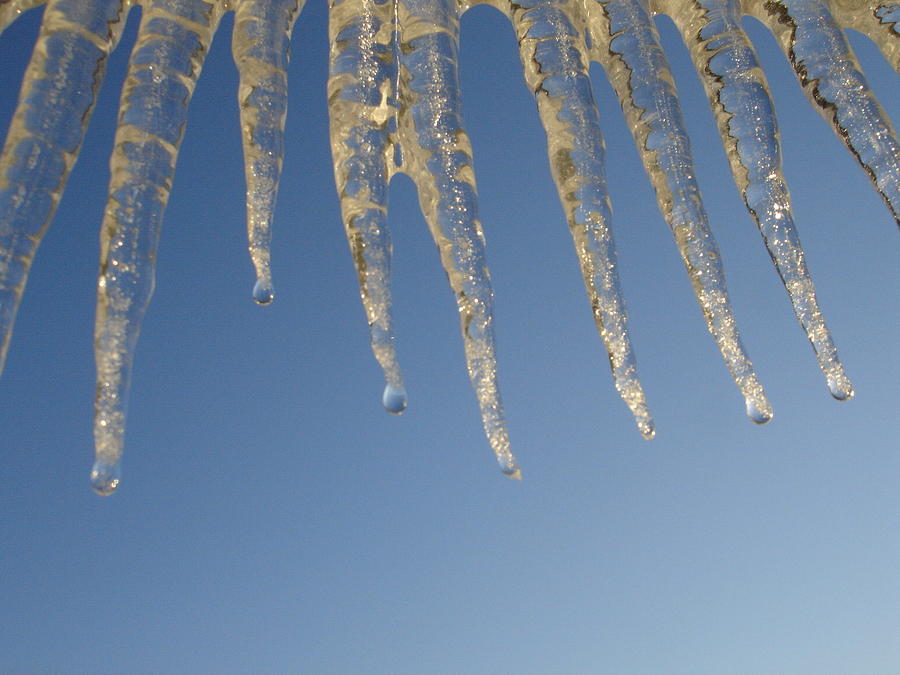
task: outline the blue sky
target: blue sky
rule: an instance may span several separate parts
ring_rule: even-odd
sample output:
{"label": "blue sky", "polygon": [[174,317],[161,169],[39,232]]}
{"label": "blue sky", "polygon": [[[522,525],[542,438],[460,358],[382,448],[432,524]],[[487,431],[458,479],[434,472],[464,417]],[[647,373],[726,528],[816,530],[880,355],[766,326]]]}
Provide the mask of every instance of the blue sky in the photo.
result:
{"label": "blue sky", "polygon": [[[748,22],[776,98],[797,222],[826,316],[858,395],[849,404],[833,402],[754,226],[737,196],[702,92],[670,23],[661,25],[693,138],[698,175],[719,244],[743,337],[776,412],[772,424],[753,426],[710,338],[609,86],[597,68],[596,91],[605,130],[621,272],[642,379],[658,427],[655,441],[643,441],[614,390],[546,162],[544,139],[506,20],[497,11],[478,7],[463,18],[461,75],[495,291],[500,378],[512,439],[526,479],[519,483],[502,478],[486,443],[466,373],[454,302],[407,178],[395,179],[391,195],[396,325],[411,407],[397,419],[381,409],[382,379],[373,358],[338,210],[329,158],[324,81],[327,55],[325,3],[310,3],[295,29],[286,161],[276,221],[273,261],[277,298],[272,307],[255,307],[243,223],[243,176],[227,16],[197,90],[161,241],[157,289],[138,345],[121,490],[111,499],[98,498],[89,488],[93,383],[92,339],[97,246],[119,90],[137,17],[113,59],[81,158],[31,273],[0,388],[5,460],[0,478],[0,669],[5,673],[676,673],[890,673],[900,664],[899,493],[896,226],[864,175],[803,97],[769,33]],[[6,126],[38,22],[29,14],[0,37],[0,124]],[[853,38],[871,84],[895,121],[900,120],[895,77],[871,43]]]}

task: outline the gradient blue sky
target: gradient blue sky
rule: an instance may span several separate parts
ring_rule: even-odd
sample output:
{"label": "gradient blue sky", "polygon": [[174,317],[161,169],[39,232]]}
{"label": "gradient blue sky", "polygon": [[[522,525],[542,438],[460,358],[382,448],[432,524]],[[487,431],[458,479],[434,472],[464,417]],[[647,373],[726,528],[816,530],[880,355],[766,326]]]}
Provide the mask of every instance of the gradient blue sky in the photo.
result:
{"label": "gradient blue sky", "polygon": [[[896,673],[900,659],[900,504],[897,232],[886,208],[824,122],[808,107],[770,34],[748,20],[778,106],[796,215],[822,304],[858,396],[848,404],[832,401],[754,226],[736,194],[701,88],[669,21],[660,22],[693,136],[698,171],[745,341],[776,411],[772,424],[754,427],[709,335],[609,87],[598,68],[595,80],[606,136],[622,276],[639,363],[659,435],[643,442],[612,386],[546,161],[545,142],[505,17],[481,6],[463,18],[462,81],[495,290],[501,381],[514,446],[526,477],[520,484],[501,477],[486,443],[465,369],[455,306],[407,178],[392,187],[396,321],[411,407],[401,418],[387,416],[335,197],[328,145],[324,81],[327,55],[325,3],[312,2],[295,29],[287,157],[276,221],[274,267],[277,301],[267,309],[253,305],[243,218],[243,181],[228,16],[198,86],[162,238],[157,289],[137,352],[122,487],[108,500],[91,493],[92,340],[98,228],[104,202],[117,101],[138,13],[113,60],[78,166],[32,270],[2,382],[3,469],[0,473],[0,670],[4,673],[312,673],[316,674],[783,673]],[[0,37],[0,124],[5,130],[38,24],[32,12]],[[900,120],[897,80],[871,43],[853,36],[859,56],[894,120]]]}

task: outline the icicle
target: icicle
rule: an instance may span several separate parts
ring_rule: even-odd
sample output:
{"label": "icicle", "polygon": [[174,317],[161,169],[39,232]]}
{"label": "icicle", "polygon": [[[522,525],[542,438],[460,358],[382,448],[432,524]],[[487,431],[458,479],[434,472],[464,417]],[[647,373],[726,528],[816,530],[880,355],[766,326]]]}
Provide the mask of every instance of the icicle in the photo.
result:
{"label": "icicle", "polygon": [[[575,243],[597,325],[607,347],[617,387],[646,436],[653,430],[637,375],[618,280],[603,166],[603,145],[587,72],[588,54],[604,66],[615,89],[713,335],[755,421],[767,422],[772,412],[738,336],[718,254],[700,198],[674,85],[651,16],[651,9],[671,14],[685,37],[711,99],[738,186],[766,242],[835,397],[853,395],[820,312],[793,223],[787,187],[782,176],[776,123],[763,75],[740,24],[741,9],[767,22],[786,52],[806,92],[864,166],[900,224],[900,142],[866,83],[842,29],[852,27],[870,36],[898,71],[900,4],[883,0],[522,0],[482,0],[505,8],[515,24],[523,63],[547,133],[551,165]],[[476,202],[470,144],[462,125],[457,72],[459,13],[475,2],[446,0],[331,0],[331,131],[342,216],[352,250],[376,356],[385,373],[384,406],[400,413],[407,403],[394,346],[389,285],[391,248],[387,227],[388,184],[394,172],[407,172],[417,184],[421,204],[457,300],[468,364],[488,439],[505,473],[520,476],[510,448],[497,384],[491,290]],[[239,96],[246,163],[250,251],[258,275],[253,297],[263,305],[273,298],[269,260],[270,230],[282,159],[289,35],[305,0],[147,0],[124,91],[111,166],[112,176],[102,230],[95,341],[98,381],[95,408],[96,461],[90,478],[97,492],[108,495],[118,486],[129,378],[140,324],[153,290],[156,249],[190,98],[221,13],[237,8],[233,49],[241,77]],[[50,0],[0,163],[0,369],[33,255],[57,205],[78,151],[109,53],[119,38],[129,0]],[[21,14],[44,0],[0,0],[0,32]]]}
{"label": "icicle", "polygon": [[45,4],[46,0],[0,0],[0,33],[24,12],[37,6]]}
{"label": "icicle", "polygon": [[456,3],[451,0],[400,0],[401,70],[401,106],[400,131],[410,160],[408,170],[404,154],[404,168],[416,183],[421,207],[439,250],[442,262],[457,300],[470,378],[477,395],[486,434],[503,472],[509,476],[519,479],[520,471],[511,450],[498,387],[493,330],[493,296],[484,254],[484,238],[478,218],[471,145],[463,127],[458,79],[458,45],[459,17]]}
{"label": "icicle", "polygon": [[123,0],[51,0],[44,14],[38,43],[25,74],[18,104],[0,160],[0,373],[3,368],[17,311],[35,253],[50,223],[78,154],[106,68],[106,58],[120,38],[126,12]]}
{"label": "icicle", "polygon": [[744,396],[748,415],[755,423],[766,423],[772,416],[771,408],[741,342],[729,300],[718,250],[709,227],[695,178],[689,140],[686,134],[672,76],[662,49],[646,0],[596,0],[591,26],[595,39],[595,55],[607,71],[634,135],[647,172],[655,188],[660,208],[673,233],[710,331],[716,341],[732,376]]}
{"label": "icicle", "polygon": [[866,0],[832,0],[832,6],[835,17],[843,27],[857,30],[869,37],[879,48],[886,59],[899,74],[900,72],[900,2],[879,2],[871,3]]}
{"label": "icicle", "polygon": [[237,6],[232,41],[234,59],[240,74],[238,95],[240,111],[247,190],[247,220],[249,248],[257,279],[253,289],[253,297],[258,304],[268,305],[274,298],[270,266],[271,227],[284,153],[284,129],[287,107],[287,68],[289,60],[290,36],[295,21],[306,0],[241,0]]}
{"label": "icicle", "polygon": [[190,99],[223,9],[222,3],[199,0],[149,0],[143,6],[143,15],[123,91],[113,154],[110,161],[111,175],[108,200],[101,230],[101,247],[95,339],[97,382],[94,429],[96,458],[90,477],[95,491],[102,495],[112,494],[119,482],[128,392],[134,351],[141,323],[154,288],[155,261],[161,224],[169,193],[178,151],[184,133]]}
{"label": "icicle", "polygon": [[604,170],[604,145],[588,70],[582,18],[575,3],[570,0],[549,0],[526,2],[520,1],[511,6],[511,17],[518,41],[527,84],[534,93],[547,136],[550,165],[575,245],[597,327],[605,343],[617,390],[631,410],[640,431],[645,438],[653,438],[655,431],[638,376],[636,363],[627,329],[627,316],[618,278],[616,254],[611,227],[612,217]]}
{"label": "icicle", "polygon": [[391,245],[387,220],[388,186],[392,173],[397,104],[393,86],[397,70],[394,41],[395,21],[391,2],[337,0],[332,4],[330,17],[331,51],[328,90],[331,138],[335,177],[340,200],[343,221],[358,278],[362,299],[369,325],[373,352],[383,370],[386,384],[381,402],[390,413],[399,414],[407,407],[407,398],[396,354],[392,323],[390,281]]}
{"label": "icicle", "polygon": [[804,260],[805,256],[794,225],[788,189],[782,173],[777,123],[767,84],[752,47],[740,24],[740,8],[738,0],[696,0],[691,3],[677,3],[681,11],[670,14],[681,31],[709,97],[730,162],[735,182],[760,230],[772,259],[791,298],[796,316],[813,346],[831,393],[839,401],[853,396],[853,388],[845,373],[817,302],[815,290]]}
{"label": "icicle", "polygon": [[900,144],[890,122],[868,85],[843,31],[835,22],[823,0],[770,0],[764,3],[764,20],[773,32],[787,55],[809,99],[835,130],[867,172],[900,226]]}

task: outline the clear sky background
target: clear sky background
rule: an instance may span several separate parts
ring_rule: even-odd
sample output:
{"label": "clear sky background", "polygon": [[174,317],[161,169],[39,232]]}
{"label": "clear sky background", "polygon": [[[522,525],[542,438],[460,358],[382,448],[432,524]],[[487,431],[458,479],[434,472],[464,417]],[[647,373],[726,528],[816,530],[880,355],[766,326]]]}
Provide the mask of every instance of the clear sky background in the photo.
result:
{"label": "clear sky background", "polygon": [[[0,474],[0,673],[279,673],[350,674],[748,673],[888,674],[900,669],[900,503],[897,231],[887,209],[827,125],[809,108],[770,33],[748,20],[777,104],[797,219],[822,306],[858,395],[849,404],[832,401],[764,247],[734,188],[704,95],[670,22],[660,22],[692,134],[698,172],[745,342],[776,412],[769,426],[753,426],[709,335],[610,88],[598,67],[594,80],[605,131],[622,277],[640,369],[659,433],[652,442],[642,440],[613,388],[546,160],[545,141],[505,17],[481,6],[463,18],[461,74],[495,290],[500,377],[513,443],[525,475],[521,484],[502,477],[487,445],[466,373],[455,305],[408,178],[392,186],[396,325],[411,407],[400,419],[386,414],[334,190],[327,136],[325,2],[307,6],[295,30],[286,162],[277,214],[273,263],[277,298],[272,307],[255,307],[244,231],[243,176],[228,15],[213,47],[195,97],[161,243],[156,292],[136,356],[122,486],[109,500],[93,495],[87,478],[92,459],[93,327],[98,241],[119,92],[137,20],[133,11],[124,45],[115,53],[80,161],[33,268],[0,387],[3,465]],[[37,27],[33,12],[0,37],[0,125],[5,130]],[[871,42],[852,36],[870,81],[895,121],[900,121],[897,80]]]}

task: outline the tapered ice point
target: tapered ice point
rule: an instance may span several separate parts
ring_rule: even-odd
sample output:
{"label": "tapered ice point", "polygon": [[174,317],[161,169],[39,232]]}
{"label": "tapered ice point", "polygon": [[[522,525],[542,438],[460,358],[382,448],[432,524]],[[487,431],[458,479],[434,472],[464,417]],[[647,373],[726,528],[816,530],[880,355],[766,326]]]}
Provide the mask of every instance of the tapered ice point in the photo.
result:
{"label": "tapered ice point", "polygon": [[98,276],[94,345],[97,378],[94,430],[98,488],[101,493],[111,492],[119,482],[110,472],[119,462],[123,451],[127,405],[134,354],[143,318],[153,293],[160,232],[180,146],[184,134],[192,93],[225,5],[222,1],[186,0],[147,0],[122,92],[120,114],[110,166],[111,174],[109,193],[100,234],[100,268]]}
{"label": "tapered ice point", "polygon": [[745,400],[747,416],[756,424],[761,425],[768,423],[774,416],[770,404],[761,391],[748,395]]}
{"label": "tapered ice point", "polygon": [[403,171],[412,177],[417,187],[420,206],[440,254],[441,261],[457,303],[469,377],[476,394],[487,439],[505,474],[515,476],[518,471],[510,446],[499,389],[493,325],[493,293],[486,261],[484,236],[478,216],[471,143],[463,124],[458,71],[459,8],[454,0],[423,2],[416,0],[397,0],[397,11],[405,20],[399,24],[401,88],[400,92],[399,133],[404,149]]}
{"label": "tapered ice point", "polygon": [[121,478],[121,462],[109,463],[100,460],[96,460],[90,472],[90,481],[93,489],[99,496],[109,496],[113,494],[119,485]]}
{"label": "tapered ice point", "polygon": [[510,459],[498,459],[498,462],[504,475],[515,480],[522,480],[522,473],[520,468],[513,457],[508,458]]}
{"label": "tapered ice point", "polygon": [[[644,439],[651,440],[656,436],[655,424],[647,404],[644,393],[636,372],[636,366],[632,355],[630,360],[625,362],[631,367],[622,367],[619,372],[613,367],[616,384],[616,389],[632,413],[633,418],[638,430]],[[615,362],[611,356],[611,362]]]}
{"label": "tapered ice point", "polygon": [[846,401],[851,399],[855,393],[852,384],[842,371],[827,377],[827,385],[832,397],[839,401]]}
{"label": "tapered ice point", "polygon": [[614,88],[631,129],[647,173],[654,187],[660,210],[670,228],[711,334],[734,381],[755,412],[751,416],[761,421],[771,414],[750,360],[742,344],[729,298],[720,254],[711,230],[697,183],[690,145],[674,83],[647,0],[604,0],[592,6],[591,26],[596,37],[594,52],[600,59]]}
{"label": "tapered ice point", "polygon": [[253,298],[256,303],[262,306],[268,305],[274,301],[274,290],[270,279],[260,278],[255,282],[252,293]]}
{"label": "tapered ice point", "polygon": [[305,0],[242,0],[236,5],[235,22],[232,39],[232,52],[240,77],[238,96],[245,167],[248,247],[258,280],[253,293],[254,300],[261,305],[269,304],[274,298],[271,286],[270,254],[272,222],[284,155],[284,131],[287,109],[287,69],[289,62],[291,31]]}
{"label": "tapered ice point", "polygon": [[386,411],[392,414],[398,415],[402,413],[406,410],[408,403],[406,390],[402,385],[386,384],[382,398],[383,405]]}
{"label": "tapered ice point", "polygon": [[[822,318],[795,229],[786,185],[781,172],[777,132],[764,78],[740,23],[745,12],[766,21],[784,49],[807,94],[853,152],[900,223],[900,145],[891,123],[868,87],[843,30],[851,27],[871,36],[896,70],[900,61],[900,4],[882,0],[530,0],[498,5],[512,17],[524,63],[548,136],[551,164],[578,253],[598,329],[606,344],[617,388],[646,439],[655,435],[626,332],[602,166],[603,148],[587,70],[590,56],[605,66],[616,90],[711,331],[756,423],[766,423],[773,415],[738,335],[719,260],[699,194],[673,82],[654,28],[653,14],[668,13],[681,28],[710,97],[739,188],[760,229],[835,399],[848,400],[854,393]],[[287,94],[286,70],[291,29],[304,0],[50,0],[0,162],[0,369],[33,254],[49,222],[76,157],[108,54],[118,39],[128,7],[141,3],[144,16],[128,72],[111,166],[112,179],[102,230],[95,345],[98,380],[94,428],[97,456],[90,479],[98,494],[109,495],[119,484],[127,398],[135,344],[153,288],[158,237],[193,87],[222,12],[236,11],[233,50],[240,74],[239,98],[247,180],[249,248],[257,276],[252,296],[261,305],[273,301],[270,261],[271,222],[280,173]],[[522,476],[511,452],[497,383],[491,291],[476,208],[470,144],[462,125],[457,74],[458,15],[474,3],[449,0],[331,0],[332,78],[329,83],[333,148],[343,216],[371,332],[373,350],[385,373],[384,407],[400,414],[407,404],[394,348],[389,295],[390,240],[387,234],[387,185],[401,167],[414,181],[459,308],[469,375],[476,392],[486,435],[505,475]],[[45,0],[0,0],[0,31],[23,12]]]}
{"label": "tapered ice point", "polygon": [[406,408],[406,394],[396,353],[391,306],[391,267],[392,247],[387,219],[388,187],[399,142],[395,137],[397,108],[396,86],[397,68],[394,6],[388,2],[338,0],[333,4],[329,27],[332,40],[328,89],[333,164],[344,226],[369,327],[371,347],[387,382],[382,399],[385,410],[398,415]]}
{"label": "tapered ice point", "polygon": [[578,256],[584,282],[598,331],[604,341],[616,389],[631,411],[640,432],[646,438],[652,438],[655,432],[637,370],[636,360],[627,328],[627,315],[619,280],[616,250],[612,230],[612,216],[604,169],[605,152],[598,111],[594,101],[587,63],[581,4],[570,0],[546,0],[542,2],[513,5],[511,19],[517,36],[526,82],[534,94],[546,133],[550,166]]}
{"label": "tapered ice point", "polygon": [[681,5],[681,11],[673,15],[693,58],[694,64],[706,90],[730,163],[735,182],[757,226],[791,300],[795,314],[814,349],[820,367],[837,398],[845,398],[852,388],[843,371],[835,346],[820,309],[793,217],[788,188],[782,172],[781,151],[776,117],[768,86],[752,45],[741,26],[741,9],[739,0],[702,0]]}

